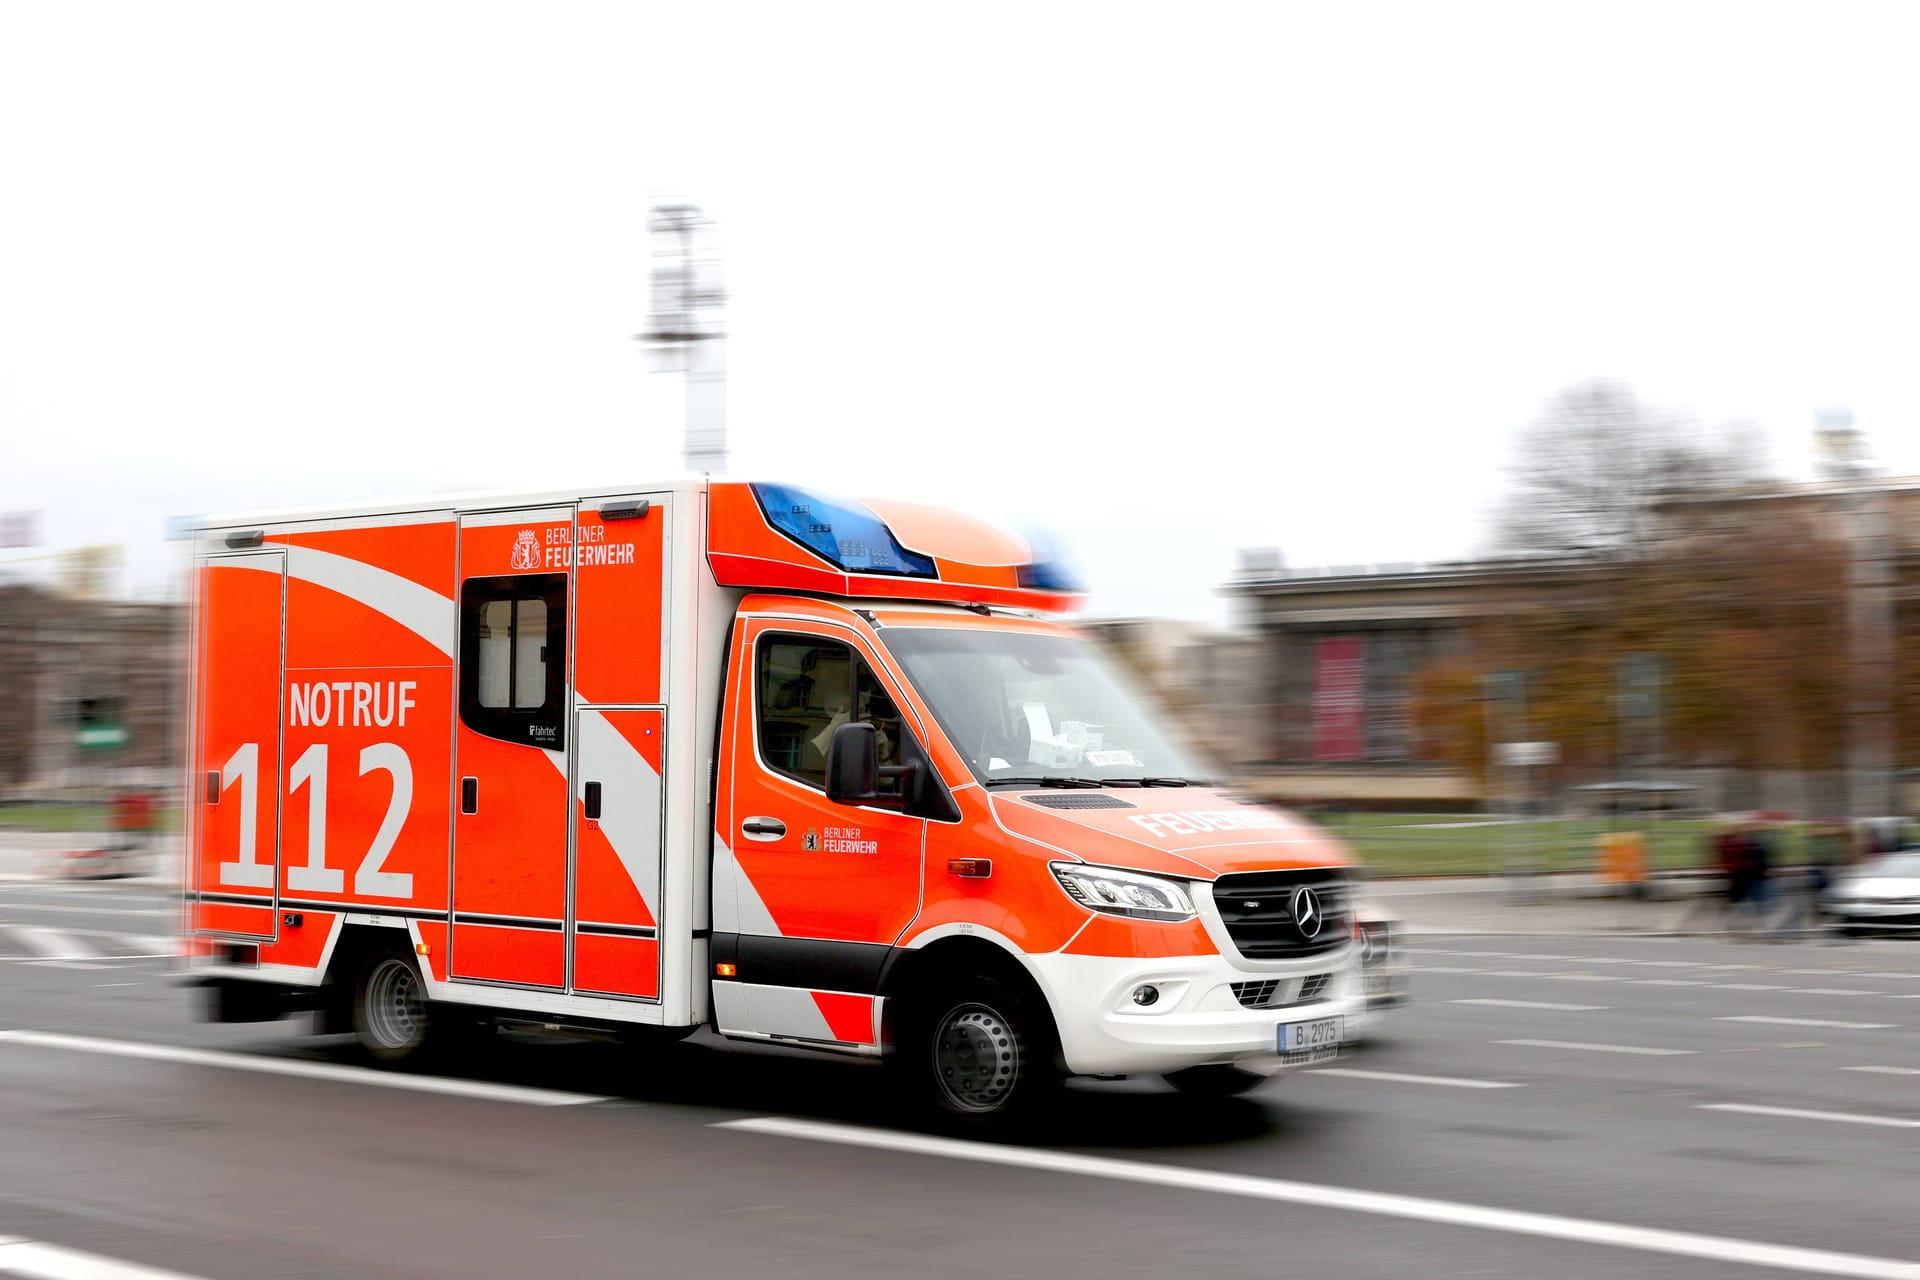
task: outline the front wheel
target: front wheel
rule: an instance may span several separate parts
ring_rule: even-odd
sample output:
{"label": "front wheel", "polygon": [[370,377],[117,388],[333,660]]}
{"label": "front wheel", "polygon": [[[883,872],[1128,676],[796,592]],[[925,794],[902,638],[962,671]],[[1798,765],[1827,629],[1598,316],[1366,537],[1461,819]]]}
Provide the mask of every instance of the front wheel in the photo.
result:
{"label": "front wheel", "polygon": [[1054,1062],[1052,1029],[1045,1014],[1019,993],[987,978],[944,985],[910,1004],[896,1024],[897,1038],[890,1061],[909,1105],[921,1110],[930,1106],[938,1117],[969,1124],[992,1124],[1027,1112],[1059,1082]]}
{"label": "front wheel", "polygon": [[1236,1096],[1246,1093],[1266,1081],[1267,1077],[1224,1064],[1210,1064],[1168,1073],[1164,1078],[1179,1091],[1194,1096],[1220,1098]]}
{"label": "front wheel", "polygon": [[369,955],[361,968],[352,994],[351,1028],[362,1049],[377,1061],[394,1064],[419,1055],[429,1042],[429,1012],[421,979],[411,960],[396,951],[381,950]]}

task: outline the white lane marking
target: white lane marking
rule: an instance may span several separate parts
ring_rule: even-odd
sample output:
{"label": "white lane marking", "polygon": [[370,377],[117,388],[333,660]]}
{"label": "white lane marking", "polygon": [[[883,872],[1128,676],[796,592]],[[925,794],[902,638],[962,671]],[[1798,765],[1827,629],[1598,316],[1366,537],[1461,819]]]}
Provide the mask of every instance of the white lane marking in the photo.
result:
{"label": "white lane marking", "polygon": [[1528,1001],[1493,998],[1466,998],[1452,1000],[1448,1002],[1475,1005],[1559,1011],[1598,1011],[1609,1007],[1566,1003]]}
{"label": "white lane marking", "polygon": [[1462,1078],[1440,1077],[1346,1068],[1322,1068],[1310,1070],[1307,1075],[1327,1075],[1387,1082],[1478,1089],[1495,1089],[1523,1087],[1520,1083]]}
{"label": "white lane marking", "polygon": [[29,949],[50,960],[70,960],[90,958],[93,953],[81,946],[78,942],[57,930],[34,926],[11,926],[10,932]]}
{"label": "white lane marking", "polygon": [[1636,985],[1654,985],[1674,987],[1685,986],[1703,986],[1708,984],[1701,980],[1663,979],[1639,979],[1630,981]]}
{"label": "white lane marking", "polygon": [[1536,961],[1570,961],[1579,959],[1580,957],[1555,954],[1523,953],[1514,956],[1513,958]]}
{"label": "white lane marking", "polygon": [[718,1122],[714,1127],[749,1133],[836,1144],[1341,1210],[1787,1270],[1879,1280],[1920,1280],[1920,1263],[1417,1197],[1390,1193],[1047,1150],[774,1117]]}
{"label": "white lane marking", "polygon": [[1528,978],[1548,977],[1552,975],[1540,971],[1520,970],[1486,970],[1487,976],[1494,976]]}
{"label": "white lane marking", "polygon": [[1558,980],[1569,981],[1602,982],[1618,982],[1626,980],[1614,975],[1572,974],[1556,974],[1551,976]]}
{"label": "white lane marking", "polygon": [[322,1063],[260,1057],[239,1053],[196,1049],[167,1045],[17,1029],[0,1031],[0,1043],[12,1043],[41,1048],[119,1056],[432,1093],[545,1106],[576,1105],[611,1101],[605,1096],[440,1077],[412,1075]]}
{"label": "white lane marking", "polygon": [[105,964],[59,959],[45,959],[43,960],[25,960],[21,963],[39,967],[55,968],[73,970],[93,970],[108,969],[115,966]]}
{"label": "white lane marking", "polygon": [[1695,1109],[1701,1109],[1785,1118],[1804,1119],[1892,1128],[1920,1128],[1920,1119],[1868,1115],[1787,1108],[1735,1103],[1701,1104]]}
{"label": "white lane marking", "polygon": [[164,908],[146,908],[142,909],[120,908],[73,907],[49,904],[8,902],[3,905],[6,911],[37,911],[73,915],[147,916],[164,914]]}
{"label": "white lane marking", "polygon": [[1726,984],[1716,984],[1716,989],[1746,991],[1775,991],[1786,989],[1775,984],[1728,983]]}
{"label": "white lane marking", "polygon": [[1424,966],[1417,967],[1417,972],[1443,974],[1474,974],[1486,972],[1484,970],[1473,968],[1445,966]]}
{"label": "white lane marking", "polygon": [[1717,1017],[1713,1020],[1841,1029],[1894,1029],[1898,1024],[1808,1019],[1751,1015]]}
{"label": "white lane marking", "polygon": [[1857,1072],[1899,1075],[1920,1075],[1920,1068],[1889,1066],[1863,1065],[1843,1067],[1839,1069]]}
{"label": "white lane marking", "polygon": [[183,1273],[137,1265],[85,1252],[15,1237],[0,1237],[0,1273],[30,1277],[36,1280],[197,1280]]}
{"label": "white lane marking", "polygon": [[132,982],[97,982],[92,985],[96,988],[112,988],[127,987],[145,985],[145,982],[134,981]]}
{"label": "white lane marking", "polygon": [[1910,979],[1920,975],[1910,973],[1882,971],[1873,971],[1857,975],[1871,978],[1892,979]]}
{"label": "white lane marking", "polygon": [[1651,967],[1699,967],[1698,962],[1670,960],[1640,960],[1640,964]]}
{"label": "white lane marking", "polygon": [[1675,1056],[1692,1054],[1697,1051],[1680,1049],[1532,1039],[1509,1039],[1494,1042],[1506,1045],[1655,1056]]}
{"label": "white lane marking", "polygon": [[1789,993],[1848,996],[1861,996],[1882,997],[1885,993],[1874,991],[1858,989],[1826,988],[1791,988]]}

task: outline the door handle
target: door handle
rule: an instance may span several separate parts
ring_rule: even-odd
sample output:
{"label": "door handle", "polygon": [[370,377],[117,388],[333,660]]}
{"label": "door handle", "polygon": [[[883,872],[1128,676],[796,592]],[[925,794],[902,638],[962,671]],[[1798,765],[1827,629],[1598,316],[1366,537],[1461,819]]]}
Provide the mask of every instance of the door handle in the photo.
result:
{"label": "door handle", "polygon": [[217,770],[210,770],[205,774],[205,803],[210,806],[215,806],[219,804],[222,790],[221,782],[222,776],[221,772]]}
{"label": "door handle", "polygon": [[749,839],[766,842],[780,839],[786,834],[786,825],[779,819],[767,817],[755,816],[746,819],[742,824],[741,830]]}
{"label": "door handle", "polygon": [[468,776],[461,779],[461,814],[470,815],[477,813],[478,780],[476,776]]}
{"label": "door handle", "polygon": [[585,819],[597,820],[601,817],[602,797],[602,784],[597,781],[589,781],[584,784],[583,806]]}

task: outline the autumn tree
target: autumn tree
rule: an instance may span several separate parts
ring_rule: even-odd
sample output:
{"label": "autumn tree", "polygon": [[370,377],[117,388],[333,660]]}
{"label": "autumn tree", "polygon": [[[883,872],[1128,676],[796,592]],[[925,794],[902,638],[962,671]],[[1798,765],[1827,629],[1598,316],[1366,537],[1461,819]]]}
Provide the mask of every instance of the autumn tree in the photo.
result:
{"label": "autumn tree", "polygon": [[1490,670],[1528,671],[1530,736],[1559,743],[1565,773],[1589,775],[1615,767],[1619,736],[1617,684],[1620,661],[1628,654],[1659,654],[1666,672],[1664,757],[1743,768],[1820,769],[1837,767],[1844,742],[1845,548],[1816,499],[1756,483],[1759,470],[1739,439],[1712,441],[1677,415],[1648,409],[1617,385],[1600,383],[1562,393],[1521,442],[1514,490],[1503,510],[1499,536],[1508,549],[1554,553],[1592,568],[1551,600],[1516,601],[1477,628],[1472,665],[1456,662],[1421,673],[1415,683],[1416,732],[1432,756],[1479,775],[1486,755],[1479,677]]}

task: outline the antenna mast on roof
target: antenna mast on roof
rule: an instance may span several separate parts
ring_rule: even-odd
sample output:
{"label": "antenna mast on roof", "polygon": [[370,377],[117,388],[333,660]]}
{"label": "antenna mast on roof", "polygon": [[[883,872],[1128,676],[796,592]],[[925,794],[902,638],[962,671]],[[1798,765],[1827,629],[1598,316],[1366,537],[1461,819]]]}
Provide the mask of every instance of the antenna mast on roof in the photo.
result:
{"label": "antenna mast on roof", "polygon": [[727,458],[726,435],[724,288],[719,255],[712,236],[714,222],[699,206],[682,202],[663,202],[651,208],[648,227],[653,238],[650,311],[647,331],[640,336],[649,346],[650,363],[656,372],[683,374],[685,399],[684,418],[686,464],[689,471],[702,475],[724,472]]}

